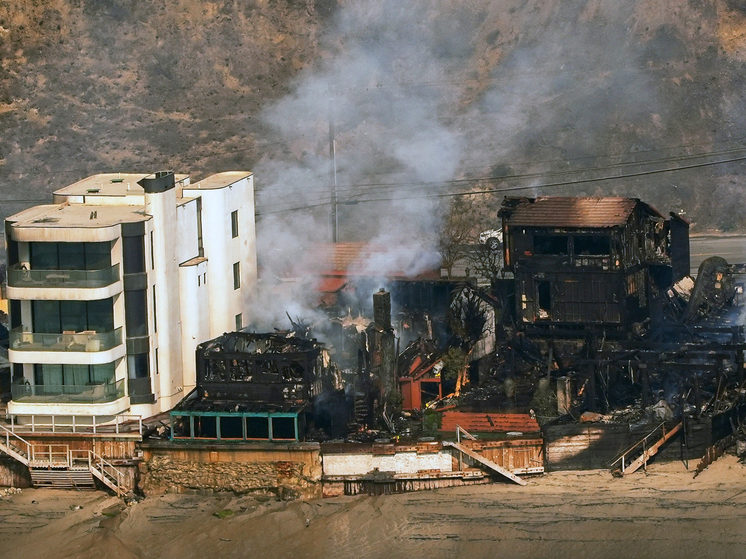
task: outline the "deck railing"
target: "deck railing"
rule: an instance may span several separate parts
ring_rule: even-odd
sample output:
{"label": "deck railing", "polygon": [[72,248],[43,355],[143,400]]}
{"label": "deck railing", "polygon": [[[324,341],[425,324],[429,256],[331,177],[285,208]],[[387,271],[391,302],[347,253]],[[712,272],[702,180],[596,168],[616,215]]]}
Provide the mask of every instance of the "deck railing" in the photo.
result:
{"label": "deck railing", "polygon": [[11,388],[12,400],[21,403],[100,403],[114,401],[125,396],[124,385],[124,378],[114,383],[77,385],[43,385],[13,384]]}
{"label": "deck railing", "polygon": [[7,271],[7,284],[12,287],[23,287],[46,288],[60,287],[69,288],[94,288],[105,287],[114,283],[120,279],[119,263],[108,268],[97,270],[59,270],[25,269],[18,265],[11,266]]}
{"label": "deck railing", "polygon": [[45,351],[68,352],[97,352],[109,350],[122,344],[122,327],[109,332],[99,332],[89,331],[54,333],[41,333],[25,332],[18,326],[9,332],[9,349],[16,351]]}
{"label": "deck railing", "polygon": [[24,416],[24,423],[18,424],[15,417],[11,415],[9,429],[11,433],[79,433],[117,435],[129,435],[136,434],[141,436],[143,429],[142,416],[131,414],[118,414],[114,416],[76,416],[34,415]]}

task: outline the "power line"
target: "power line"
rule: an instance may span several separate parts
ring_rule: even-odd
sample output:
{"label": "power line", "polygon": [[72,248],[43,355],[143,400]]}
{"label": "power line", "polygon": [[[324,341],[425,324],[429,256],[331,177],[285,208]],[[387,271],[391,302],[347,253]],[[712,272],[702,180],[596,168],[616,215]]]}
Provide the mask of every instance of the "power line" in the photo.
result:
{"label": "power line", "polygon": [[[420,199],[465,196],[506,192],[534,189],[541,189],[580,184],[584,184],[645,176],[712,166],[716,165],[746,161],[746,155],[735,158],[710,162],[704,162],[673,168],[650,170],[619,175],[562,181],[537,185],[521,186],[476,190],[445,193],[423,193],[409,196],[372,198],[356,201],[356,203],[362,203]],[[265,212],[260,212],[256,215],[265,215],[304,210],[329,205],[329,202],[321,203]]]}
{"label": "power line", "polygon": [[[726,150],[684,157],[672,157],[638,162],[622,163],[582,170],[570,170],[554,173],[531,173],[501,176],[488,176],[437,182],[405,183],[374,183],[349,185],[338,189],[340,193],[350,193],[345,200],[348,202],[366,201],[359,198],[375,194],[387,190],[408,188],[440,187],[451,185],[471,184],[489,181],[514,181],[522,179],[562,177],[584,173],[604,171],[636,165],[648,165],[666,162],[682,162],[719,155],[725,155],[743,152],[745,148]],[[303,195],[316,194],[321,195],[314,198],[307,198],[307,204],[314,204],[324,201],[329,192],[327,187],[303,191]],[[573,184],[585,181],[608,180],[603,178],[565,180],[562,184]],[[274,207],[279,211],[285,210],[269,203],[266,207],[270,208]],[[519,189],[534,188],[530,187],[513,187]],[[717,164],[721,162],[703,162],[709,164]],[[628,173],[621,176],[635,176]],[[652,171],[639,171],[643,173]]]}

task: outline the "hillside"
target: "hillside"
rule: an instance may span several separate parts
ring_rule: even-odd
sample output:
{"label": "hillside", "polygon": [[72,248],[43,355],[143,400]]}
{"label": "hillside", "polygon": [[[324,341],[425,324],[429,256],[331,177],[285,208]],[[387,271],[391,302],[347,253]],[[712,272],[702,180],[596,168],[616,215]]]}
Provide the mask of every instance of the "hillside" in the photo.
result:
{"label": "hillside", "polygon": [[[537,1],[525,0],[424,1],[278,0],[232,1],[166,0],[157,4],[125,0],[10,0],[0,4],[0,96],[2,217],[48,199],[51,191],[94,172],[171,168],[197,177],[228,169],[252,169],[260,191],[259,206],[266,216],[260,232],[276,246],[327,236],[330,106],[334,114],[342,236],[350,239],[373,236],[392,241],[416,237],[428,243],[438,230],[445,199],[421,198],[453,191],[538,186],[522,193],[615,194],[643,197],[662,211],[685,209],[695,229],[746,230],[746,214],[741,210],[743,161],[709,166],[712,161],[745,157],[746,7],[738,0]],[[503,193],[469,197],[486,227]],[[691,166],[688,171],[645,174],[676,166]],[[575,182],[622,174],[625,180]],[[285,210],[314,205],[316,214]]]}

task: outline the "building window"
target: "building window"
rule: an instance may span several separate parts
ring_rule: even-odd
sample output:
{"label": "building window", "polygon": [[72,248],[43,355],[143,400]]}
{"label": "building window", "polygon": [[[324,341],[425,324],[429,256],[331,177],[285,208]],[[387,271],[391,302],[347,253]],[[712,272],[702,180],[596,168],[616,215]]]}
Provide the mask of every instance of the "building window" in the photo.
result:
{"label": "building window", "polygon": [[202,231],[202,202],[201,198],[196,198],[197,224],[197,231],[198,253],[199,258],[204,256],[203,238]]}
{"label": "building window", "polygon": [[131,354],[127,355],[127,359],[128,377],[131,379],[149,378],[149,361],[147,353],[140,353],[138,354]]}
{"label": "building window", "polygon": [[150,253],[151,265],[151,269],[154,269],[154,234],[152,230],[150,233]]}
{"label": "building window", "polygon": [[148,335],[147,320],[147,311],[146,290],[125,291],[125,315],[127,335],[128,338],[136,337],[140,337]]}
{"label": "building window", "polygon": [[568,236],[550,235],[544,235],[536,234],[533,239],[534,241],[534,255],[568,255]]}
{"label": "building window", "polygon": [[198,287],[201,286],[201,275],[198,275]]}
{"label": "building window", "polygon": [[34,364],[34,380],[36,386],[44,386],[54,389],[55,387],[60,389],[58,393],[65,393],[64,387],[78,387],[81,391],[93,385],[108,384],[115,382],[115,363],[107,363],[98,365],[40,364]]}
{"label": "building window", "polygon": [[88,331],[103,332],[110,332],[114,330],[113,298],[89,301],[69,301],[39,300],[31,302],[33,326],[33,331],[39,333],[55,333]]}
{"label": "building window", "polygon": [[575,256],[589,255],[592,256],[609,256],[611,253],[611,240],[609,236],[591,235],[575,235],[573,238],[573,251]]}
{"label": "building window", "polygon": [[238,237],[238,210],[234,210],[236,211],[231,212],[231,222],[232,238],[234,238]]}
{"label": "building window", "polygon": [[157,333],[157,317],[156,294],[156,286],[154,285],[152,289],[153,309],[153,325],[154,333]]}
{"label": "building window", "polygon": [[240,313],[235,315],[235,327],[237,331],[241,330],[243,328],[242,321],[242,313]]}
{"label": "building window", "polygon": [[145,272],[145,257],[144,240],[143,236],[122,237],[124,272],[126,274],[140,273]]}
{"label": "building window", "polygon": [[30,247],[30,264],[32,269],[61,270],[99,270],[111,267],[111,242],[82,243],[70,242],[55,243],[51,242],[31,242]]}
{"label": "building window", "polygon": [[234,290],[236,290],[240,288],[240,264],[241,263],[237,262],[233,264],[233,280]]}

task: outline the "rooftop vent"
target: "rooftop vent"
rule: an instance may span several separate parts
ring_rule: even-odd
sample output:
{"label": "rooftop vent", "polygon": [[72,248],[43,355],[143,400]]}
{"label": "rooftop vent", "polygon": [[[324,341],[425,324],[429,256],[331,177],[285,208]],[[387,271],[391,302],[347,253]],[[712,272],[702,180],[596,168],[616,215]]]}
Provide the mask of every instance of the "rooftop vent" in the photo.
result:
{"label": "rooftop vent", "polygon": [[114,178],[109,181],[112,183],[121,183],[125,180],[122,178]]}

